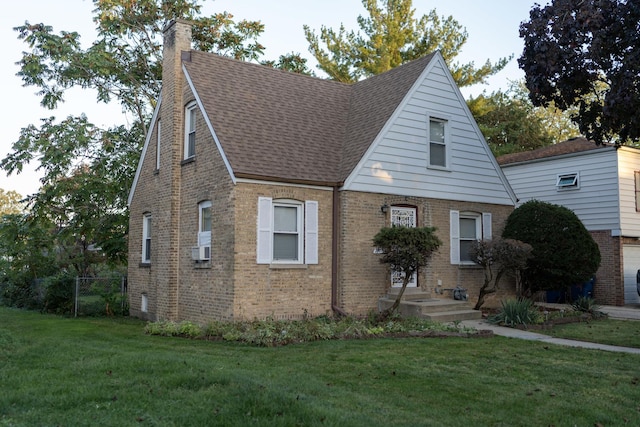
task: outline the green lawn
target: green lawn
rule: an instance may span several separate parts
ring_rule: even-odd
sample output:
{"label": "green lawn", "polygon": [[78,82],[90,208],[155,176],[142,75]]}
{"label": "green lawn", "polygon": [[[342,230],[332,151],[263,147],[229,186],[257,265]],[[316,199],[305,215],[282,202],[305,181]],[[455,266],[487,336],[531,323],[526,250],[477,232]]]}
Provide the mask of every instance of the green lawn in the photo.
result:
{"label": "green lawn", "polygon": [[129,319],[63,318],[0,307],[0,426],[249,426],[547,426],[640,425],[640,356],[572,348],[506,338],[411,338],[316,342],[272,348],[254,347],[238,343],[198,341],[143,335],[144,323]]}
{"label": "green lawn", "polygon": [[591,321],[587,323],[578,323],[553,326],[553,329],[544,332],[555,337],[594,342],[611,345],[640,348],[640,322],[610,319]]}

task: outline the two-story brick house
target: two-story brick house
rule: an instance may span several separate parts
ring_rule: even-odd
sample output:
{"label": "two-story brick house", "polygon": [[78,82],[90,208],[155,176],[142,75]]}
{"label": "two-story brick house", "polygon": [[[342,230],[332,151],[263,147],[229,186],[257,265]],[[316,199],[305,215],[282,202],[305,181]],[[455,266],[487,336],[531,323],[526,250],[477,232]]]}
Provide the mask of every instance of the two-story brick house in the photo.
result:
{"label": "two-story brick house", "polygon": [[439,52],[351,85],[293,73],[192,50],[188,22],[175,21],[165,31],[162,90],[144,146],[130,196],[129,291],[132,315],[150,319],[188,319],[202,323],[213,319],[294,318],[336,311],[362,315],[376,308],[378,299],[392,286],[391,276],[372,246],[372,238],[384,225],[435,226],[443,245],[410,285],[437,298],[436,287],[466,286],[472,299],[482,282],[482,271],[469,261],[466,249],[471,241],[498,233],[517,200],[473,119]]}

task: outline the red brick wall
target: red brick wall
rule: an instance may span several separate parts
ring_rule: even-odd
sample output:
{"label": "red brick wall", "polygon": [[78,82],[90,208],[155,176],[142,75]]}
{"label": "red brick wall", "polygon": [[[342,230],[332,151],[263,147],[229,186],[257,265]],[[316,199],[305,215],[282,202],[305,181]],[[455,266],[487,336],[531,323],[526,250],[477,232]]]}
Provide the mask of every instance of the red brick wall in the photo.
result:
{"label": "red brick wall", "polygon": [[606,305],[624,305],[624,275],[622,249],[623,239],[619,237],[613,237],[609,230],[590,232],[599,247],[601,256],[601,263],[596,275],[596,280],[593,297],[599,304]]}

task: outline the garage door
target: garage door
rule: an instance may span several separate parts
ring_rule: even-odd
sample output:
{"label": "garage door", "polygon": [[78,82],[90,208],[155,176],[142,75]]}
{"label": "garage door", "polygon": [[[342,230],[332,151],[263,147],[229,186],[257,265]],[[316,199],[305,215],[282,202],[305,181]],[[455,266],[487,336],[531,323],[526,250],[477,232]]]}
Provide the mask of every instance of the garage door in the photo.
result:
{"label": "garage door", "polygon": [[624,276],[624,291],[625,304],[635,304],[640,303],[640,298],[638,294],[636,274],[640,268],[640,246],[624,245],[623,250]]}

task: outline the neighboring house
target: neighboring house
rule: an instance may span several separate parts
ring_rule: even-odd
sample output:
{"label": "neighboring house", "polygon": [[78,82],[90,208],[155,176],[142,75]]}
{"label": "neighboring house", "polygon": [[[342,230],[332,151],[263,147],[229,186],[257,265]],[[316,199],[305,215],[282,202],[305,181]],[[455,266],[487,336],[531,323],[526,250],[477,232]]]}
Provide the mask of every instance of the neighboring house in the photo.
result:
{"label": "neighboring house", "polygon": [[583,138],[576,138],[564,142],[532,151],[502,156],[497,159],[521,203],[534,199],[564,206],[572,210],[581,220],[599,245],[602,259],[596,278],[594,297],[600,304],[620,305],[639,302],[636,287],[636,275],[640,266],[640,150],[629,147],[599,146]]}
{"label": "neighboring house", "polygon": [[431,296],[451,298],[435,289],[465,286],[473,299],[482,283],[483,271],[469,261],[467,249],[472,241],[499,233],[517,200],[473,119],[439,52],[352,85],[282,71],[191,49],[191,29],[187,22],[175,21],[165,29],[162,93],[150,125],[130,195],[129,292],[132,315],[150,319],[187,319],[199,322],[262,318],[291,319],[337,312],[362,315],[374,310],[391,285],[391,275],[372,246],[372,238],[384,225],[435,226],[443,245],[410,285]]}

